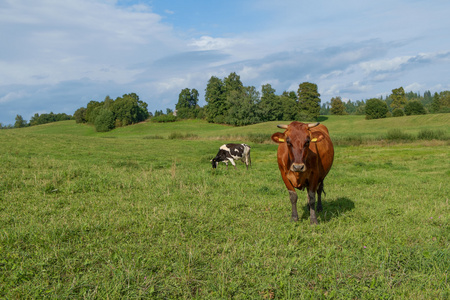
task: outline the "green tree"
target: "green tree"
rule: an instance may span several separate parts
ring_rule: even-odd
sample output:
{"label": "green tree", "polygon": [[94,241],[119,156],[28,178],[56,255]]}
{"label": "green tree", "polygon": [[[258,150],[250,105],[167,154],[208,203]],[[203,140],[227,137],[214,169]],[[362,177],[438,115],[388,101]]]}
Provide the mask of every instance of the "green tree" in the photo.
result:
{"label": "green tree", "polygon": [[138,95],[134,93],[126,94],[125,93],[122,97],[118,97],[110,107],[115,116],[116,122],[116,127],[125,126],[136,123],[144,121],[150,116],[147,109],[148,104],[140,100]]}
{"label": "green tree", "polygon": [[260,117],[261,121],[265,122],[266,121],[270,121],[281,120],[283,116],[283,112],[282,103],[280,97],[275,94],[275,89],[272,88],[270,84],[262,85],[262,94],[261,99],[259,103],[259,110],[261,115]]}
{"label": "green tree", "polygon": [[399,108],[403,109],[407,101],[406,95],[404,90],[403,87],[399,87],[401,88],[393,89],[391,94],[390,97],[392,99],[392,103],[390,105],[391,108],[394,109]]}
{"label": "green tree", "polygon": [[365,107],[366,105],[364,101],[358,100],[357,100],[355,105],[356,107],[355,115],[365,115]]}
{"label": "green tree", "polygon": [[111,109],[114,103],[114,101],[109,95],[107,96],[106,96],[103,102],[103,107],[107,109]]}
{"label": "green tree", "polygon": [[350,101],[349,101],[345,103],[344,102],[345,110],[348,114],[352,115],[356,113],[356,106],[354,102]]}
{"label": "green tree", "polygon": [[74,116],[76,123],[85,123],[87,122],[86,115],[86,108],[82,107],[75,111]]}
{"label": "green tree", "polygon": [[224,78],[224,90],[227,95],[233,91],[242,92],[244,89],[244,87],[240,79],[240,76],[238,75],[234,72],[231,72],[228,77]]}
{"label": "green tree", "polygon": [[321,105],[320,114],[321,115],[330,115],[330,111],[331,111],[330,107],[330,103],[326,102]]}
{"label": "green tree", "polygon": [[373,119],[386,118],[388,111],[389,111],[386,103],[382,100],[375,98],[373,98],[366,101],[365,109],[366,119],[368,120]]}
{"label": "green tree", "polygon": [[394,118],[395,117],[399,117],[404,116],[404,111],[402,109],[398,108],[394,109],[392,114]]}
{"label": "green tree", "polygon": [[404,111],[406,115],[419,115],[426,114],[425,108],[424,107],[422,103],[417,100],[411,100],[413,101],[408,101],[408,102],[405,106]]}
{"label": "green tree", "polygon": [[16,115],[15,120],[14,128],[20,128],[25,127],[27,126],[27,122],[25,121],[21,115]]}
{"label": "green tree", "polygon": [[205,101],[207,102],[206,107],[206,118],[208,122],[215,122],[220,123],[220,120],[224,121],[223,120],[226,112],[228,108],[226,102],[225,88],[222,80],[214,76],[209,79],[205,92]]}
{"label": "green tree", "polygon": [[295,92],[293,91],[289,91],[291,92],[284,91],[280,98],[282,114],[282,118],[281,119],[285,121],[289,121],[296,120],[298,117],[298,111],[297,96]]}
{"label": "green tree", "polygon": [[334,115],[345,115],[346,113],[344,104],[340,96],[331,98],[331,114]]}
{"label": "green tree", "polygon": [[440,108],[439,112],[444,113],[449,113],[450,111],[450,91],[443,91],[439,93],[440,104]]}
{"label": "green tree", "polygon": [[308,120],[313,120],[318,118],[320,113],[320,94],[318,93],[318,89],[316,84],[307,82],[304,82],[299,85],[298,94],[299,116],[301,119]]}
{"label": "green tree", "polygon": [[196,117],[198,113],[198,98],[199,94],[197,90],[192,88],[192,92],[189,88],[185,88],[180,92],[178,102],[176,105],[176,111],[177,117],[184,119],[195,118],[197,118]]}
{"label": "green tree", "polygon": [[245,87],[241,90],[235,90],[231,91],[226,100],[230,103],[230,107],[224,120],[225,123],[237,126],[240,126],[252,124],[259,122],[259,113],[257,109],[257,104],[259,97],[259,93],[255,87]]}
{"label": "green tree", "polygon": [[87,105],[86,112],[86,119],[88,123],[93,124],[94,124],[96,118],[99,110],[99,108],[103,106],[103,103],[96,101],[91,100]]}
{"label": "green tree", "polygon": [[438,113],[440,111],[440,107],[441,107],[439,94],[436,92],[435,91],[432,102],[430,106],[430,111],[433,113]]}
{"label": "green tree", "polygon": [[114,129],[115,125],[115,120],[114,113],[110,111],[111,110],[101,107],[103,108],[100,108],[97,116],[94,123],[96,131],[99,132],[106,132],[111,130]]}

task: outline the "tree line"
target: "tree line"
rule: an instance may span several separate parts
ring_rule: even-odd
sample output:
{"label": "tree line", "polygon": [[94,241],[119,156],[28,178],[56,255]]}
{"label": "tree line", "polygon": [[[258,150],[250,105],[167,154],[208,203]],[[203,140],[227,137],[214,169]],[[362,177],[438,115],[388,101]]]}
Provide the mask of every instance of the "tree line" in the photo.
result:
{"label": "tree line", "polygon": [[312,120],[317,119],[320,113],[320,95],[316,84],[307,82],[301,83],[297,91],[286,91],[279,95],[275,95],[276,92],[270,84],[263,85],[260,93],[254,86],[244,86],[239,75],[233,72],[228,76],[222,79],[212,76],[209,80],[205,92],[205,100],[207,104],[203,107],[198,106],[198,90],[186,88],[182,90],[175,108],[174,114],[179,118],[183,119],[192,118],[200,118],[205,119],[209,122],[240,126],[269,121],[282,120]]}
{"label": "tree line", "polygon": [[0,122],[0,129],[4,129],[19,128],[25,127],[45,124],[53,122],[68,120],[72,119],[72,116],[64,113],[57,113],[49,112],[51,113],[46,113],[39,115],[41,114],[35,113],[28,123],[21,115],[16,115],[15,121],[14,125],[9,125],[3,126]]}
{"label": "tree line", "polygon": [[[146,103],[140,100],[138,95],[134,93],[126,94],[113,100],[108,96],[102,101],[90,101],[86,107],[82,107],[75,111],[73,117],[65,114],[35,114],[28,123],[18,114],[14,127],[21,127],[37,125],[73,118],[78,123],[85,123],[93,125],[97,131],[108,131],[118,127],[130,125],[150,119],[156,122],[171,122],[181,119],[204,119],[208,122],[240,126],[269,121],[288,121],[292,120],[311,121],[317,120],[320,115],[365,115],[367,119],[372,119],[431,113],[450,113],[450,90],[432,94],[429,90],[422,95],[412,92],[406,93],[402,87],[393,89],[391,94],[384,97],[353,101],[349,100],[344,100],[339,96],[335,96],[328,102],[322,104],[316,83],[302,82],[296,91],[284,91],[278,96],[275,89],[269,84],[262,85],[260,93],[254,86],[244,86],[239,75],[234,72],[222,79],[211,75],[205,90],[206,106],[199,106],[199,90],[186,88],[181,90],[174,110],[167,108],[165,113],[161,110],[156,110],[154,114],[148,112]],[[12,128],[12,125],[4,126],[0,128]]]}
{"label": "tree line", "polygon": [[87,123],[95,126],[96,131],[101,132],[105,132],[115,128],[129,125],[145,121],[150,115],[147,109],[148,105],[144,101],[140,100],[138,95],[135,93],[129,93],[117,98],[114,100],[107,96],[104,101],[90,101],[87,105],[87,107],[82,107],[75,111],[74,116],[76,123]]}
{"label": "tree line", "polygon": [[366,115],[366,119],[373,119],[391,117],[400,117],[406,115],[417,115],[431,113],[450,113],[450,91],[437,92],[432,95],[430,91],[426,91],[422,96],[418,93],[411,92],[405,93],[403,87],[392,90],[392,94],[388,95],[385,99],[381,98],[372,98],[365,101],[356,101],[355,103],[351,101],[345,102],[339,97],[333,97],[330,102],[321,106],[321,115],[333,114],[335,115],[358,114]]}

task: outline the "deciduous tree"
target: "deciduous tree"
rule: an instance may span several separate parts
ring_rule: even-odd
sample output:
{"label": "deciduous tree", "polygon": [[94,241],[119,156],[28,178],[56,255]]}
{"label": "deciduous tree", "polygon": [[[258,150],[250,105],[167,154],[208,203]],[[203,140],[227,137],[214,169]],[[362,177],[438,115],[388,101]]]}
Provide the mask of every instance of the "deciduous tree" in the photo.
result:
{"label": "deciduous tree", "polygon": [[261,114],[261,121],[265,122],[266,121],[270,121],[281,120],[283,116],[282,104],[279,96],[275,95],[275,89],[272,88],[270,84],[262,85],[262,93],[261,100],[259,103],[259,110]]}
{"label": "deciduous tree", "polygon": [[27,122],[25,121],[21,115],[16,115],[15,120],[14,128],[20,128],[25,127],[27,126]]}
{"label": "deciduous tree", "polygon": [[299,85],[298,94],[299,114],[300,118],[307,120],[313,120],[318,118],[320,113],[320,103],[321,101],[319,92],[316,84],[307,82],[304,82]]}
{"label": "deciduous tree", "polygon": [[407,101],[406,95],[404,90],[403,87],[399,87],[401,88],[393,89],[391,94],[390,97],[392,99],[392,103],[390,105],[391,108],[394,109],[399,108],[403,109]]}
{"label": "deciduous tree", "polygon": [[346,113],[344,104],[340,96],[331,98],[331,114],[336,115],[345,115]]}
{"label": "deciduous tree", "polygon": [[223,122],[224,115],[228,108],[226,102],[225,88],[222,80],[214,76],[209,79],[205,92],[205,101],[207,102],[206,109],[206,117],[209,122],[215,122],[219,121],[220,124],[220,118]]}
{"label": "deciduous tree", "polygon": [[375,98],[373,98],[366,101],[365,109],[366,119],[368,120],[373,119],[386,118],[388,111],[389,111],[386,103],[382,100]]}
{"label": "deciduous tree", "polygon": [[408,102],[405,106],[404,111],[406,115],[417,115],[426,114],[426,111],[424,107],[420,102],[416,100],[411,100],[413,101],[408,101]]}

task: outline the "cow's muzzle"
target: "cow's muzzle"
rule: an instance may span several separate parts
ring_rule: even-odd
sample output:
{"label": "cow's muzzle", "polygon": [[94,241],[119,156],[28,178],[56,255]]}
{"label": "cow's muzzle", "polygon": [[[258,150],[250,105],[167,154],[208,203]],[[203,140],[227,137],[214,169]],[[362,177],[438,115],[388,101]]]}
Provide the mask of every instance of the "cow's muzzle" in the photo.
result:
{"label": "cow's muzzle", "polygon": [[294,163],[295,164],[292,164],[291,168],[290,168],[292,172],[305,172],[306,170],[306,165],[302,163],[298,164]]}

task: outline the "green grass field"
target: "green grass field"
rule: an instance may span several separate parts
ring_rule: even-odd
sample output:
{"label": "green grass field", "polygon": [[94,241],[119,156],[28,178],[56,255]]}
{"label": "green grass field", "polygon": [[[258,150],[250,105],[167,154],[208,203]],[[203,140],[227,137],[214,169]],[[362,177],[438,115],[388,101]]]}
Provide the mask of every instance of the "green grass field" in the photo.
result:
{"label": "green grass field", "polygon": [[[324,211],[319,214],[319,226],[309,226],[309,213],[306,209],[306,192],[299,192],[299,222],[291,222],[289,196],[280,177],[276,161],[276,145],[267,141],[267,137],[278,130],[276,121],[244,127],[230,127],[198,121],[186,121],[167,124],[144,123],[122,128],[106,133],[96,133],[92,127],[67,121],[33,127],[0,131],[0,298],[11,299],[59,298],[88,299],[385,299],[448,299],[450,295],[450,125],[450,114],[439,114],[366,121],[360,116],[328,116],[322,119],[336,143],[334,164],[325,182]],[[214,171],[209,161],[224,142],[246,142],[252,146],[252,168],[247,171],[241,162],[227,171],[223,163]],[[393,128],[416,138],[407,141],[387,138]],[[417,134],[429,129],[438,134],[438,139],[419,139]],[[253,142],[259,136],[262,143]]]}

